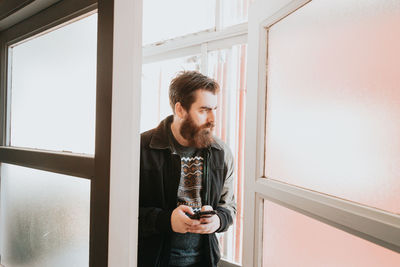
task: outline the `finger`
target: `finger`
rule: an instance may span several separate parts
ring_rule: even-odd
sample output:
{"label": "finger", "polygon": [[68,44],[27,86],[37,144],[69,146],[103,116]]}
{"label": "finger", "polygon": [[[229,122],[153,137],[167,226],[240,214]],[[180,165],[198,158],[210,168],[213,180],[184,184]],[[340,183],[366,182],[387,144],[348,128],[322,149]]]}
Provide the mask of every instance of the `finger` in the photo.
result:
{"label": "finger", "polygon": [[183,220],[186,225],[191,226],[198,225],[200,224],[200,220],[195,220],[191,219],[187,216],[185,216],[185,218]]}
{"label": "finger", "polygon": [[211,217],[203,217],[200,219],[200,223],[203,224],[208,224],[213,222],[211,221],[213,221]]}
{"label": "finger", "polygon": [[212,206],[207,205],[203,205],[205,206],[202,206],[201,211],[206,211],[213,210]]}
{"label": "finger", "polygon": [[191,207],[184,205],[180,205],[179,207],[181,211],[186,212],[193,215],[194,213]]}

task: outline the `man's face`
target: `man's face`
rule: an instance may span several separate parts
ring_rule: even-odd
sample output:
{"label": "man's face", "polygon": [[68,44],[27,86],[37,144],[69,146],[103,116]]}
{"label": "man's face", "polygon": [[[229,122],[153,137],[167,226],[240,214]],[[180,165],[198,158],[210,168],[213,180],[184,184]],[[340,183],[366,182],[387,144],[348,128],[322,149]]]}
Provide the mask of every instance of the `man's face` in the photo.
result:
{"label": "man's face", "polygon": [[203,90],[197,90],[195,94],[195,101],[190,108],[189,112],[186,112],[186,115],[181,125],[180,134],[188,141],[191,146],[199,148],[203,148],[208,146],[214,141],[212,132],[213,132],[215,125],[215,116],[217,105],[217,95],[211,92]]}

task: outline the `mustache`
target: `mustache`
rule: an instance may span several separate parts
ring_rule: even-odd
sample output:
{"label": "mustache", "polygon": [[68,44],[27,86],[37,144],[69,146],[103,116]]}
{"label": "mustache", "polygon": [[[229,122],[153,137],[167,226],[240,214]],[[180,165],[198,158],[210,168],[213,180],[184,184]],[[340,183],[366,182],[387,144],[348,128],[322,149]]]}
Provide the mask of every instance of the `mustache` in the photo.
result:
{"label": "mustache", "polygon": [[208,122],[204,124],[200,127],[202,129],[209,128],[213,129],[215,127],[215,123],[209,122]]}

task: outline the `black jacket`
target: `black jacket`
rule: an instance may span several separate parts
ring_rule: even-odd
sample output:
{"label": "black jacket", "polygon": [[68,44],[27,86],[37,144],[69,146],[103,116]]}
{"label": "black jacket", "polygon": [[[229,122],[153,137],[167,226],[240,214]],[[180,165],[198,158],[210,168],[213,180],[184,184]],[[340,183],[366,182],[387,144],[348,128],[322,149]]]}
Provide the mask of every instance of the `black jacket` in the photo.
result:
{"label": "black jacket", "polygon": [[[138,252],[138,267],[168,266],[170,251],[170,243],[172,231],[170,217],[177,204],[177,191],[181,174],[181,164],[180,157],[172,152],[168,136],[168,128],[173,120],[173,116],[169,116],[156,128],[141,134],[140,177],[139,202],[139,229]],[[236,213],[236,206],[233,191],[233,157],[228,147],[221,141],[217,139],[210,147],[205,149],[206,156],[203,184],[203,188],[207,188],[202,196],[203,205],[210,205],[216,210],[221,222],[220,227],[216,232],[225,232],[232,223]],[[205,235],[205,248],[209,253],[209,266],[216,266],[220,256],[218,241],[214,233]]]}

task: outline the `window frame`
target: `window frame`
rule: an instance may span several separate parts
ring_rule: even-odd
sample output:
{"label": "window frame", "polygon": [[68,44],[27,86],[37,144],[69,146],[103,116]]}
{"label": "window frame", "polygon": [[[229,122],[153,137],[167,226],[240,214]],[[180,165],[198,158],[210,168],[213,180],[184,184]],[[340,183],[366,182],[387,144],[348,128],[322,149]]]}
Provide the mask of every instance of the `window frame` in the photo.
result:
{"label": "window frame", "polygon": [[[108,259],[109,195],[110,191],[110,161],[111,139],[111,108],[113,57],[113,33],[114,1],[97,0],[64,0],[58,2],[26,19],[21,18],[18,23],[0,31],[0,75],[1,79],[0,90],[0,108],[1,112],[0,119],[0,163],[7,163],[69,175],[73,175],[91,180],[90,201],[90,229],[89,252],[89,266],[108,266]],[[78,18],[95,12],[96,9],[98,14],[97,55],[96,106],[95,154],[93,156],[74,153],[60,152],[13,147],[8,146],[7,138],[9,131],[7,116],[9,116],[9,100],[7,82],[9,73],[8,66],[8,46],[42,33]]]}
{"label": "window frame", "polygon": [[311,0],[271,0],[267,1],[256,1],[249,9],[249,18],[248,54],[248,88],[247,99],[248,103],[257,103],[257,105],[247,105],[245,168],[244,231],[243,246],[243,266],[262,266],[263,230],[263,220],[264,216],[263,201],[265,199],[305,215],[396,252],[400,252],[400,215],[391,213],[302,188],[274,180],[265,176],[265,140],[266,130],[267,84],[268,52],[267,48],[268,38],[268,28],[277,22],[309,3]]}
{"label": "window frame", "polygon": [[244,23],[235,25],[219,31],[194,33],[172,39],[143,46],[143,64],[151,63],[168,59],[175,58],[197,54],[202,54],[204,57],[204,52],[226,48],[236,44],[247,43],[247,23]]}

